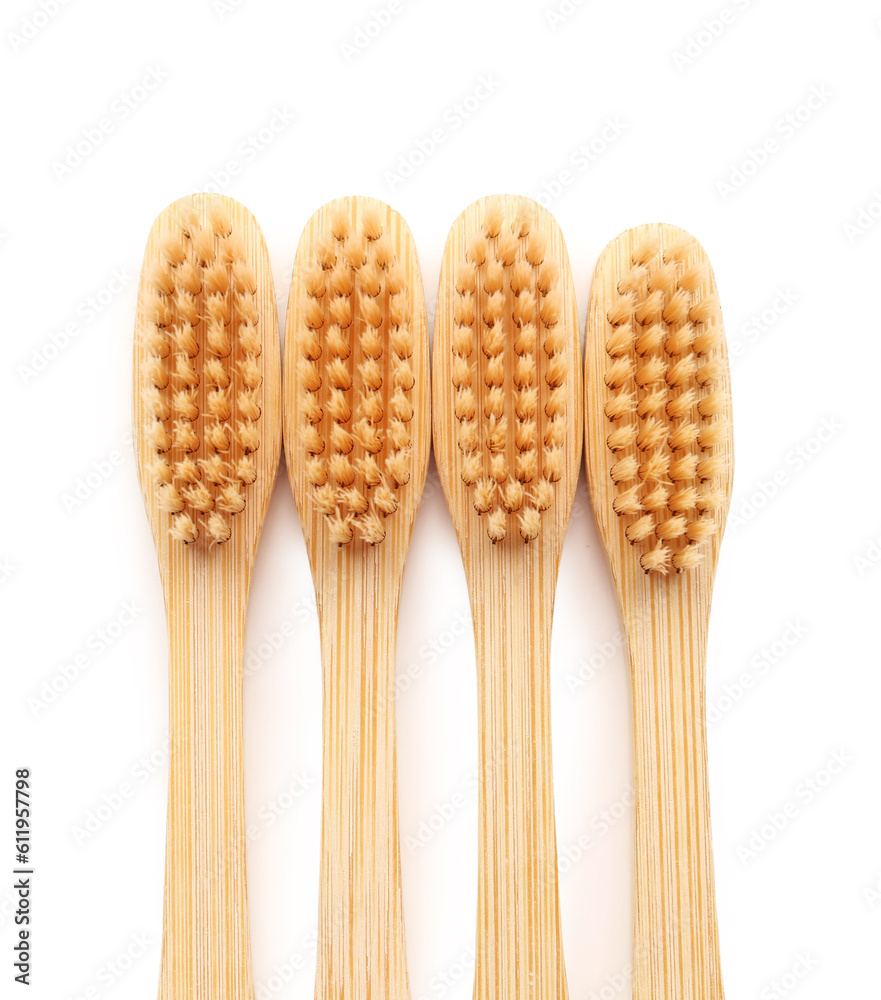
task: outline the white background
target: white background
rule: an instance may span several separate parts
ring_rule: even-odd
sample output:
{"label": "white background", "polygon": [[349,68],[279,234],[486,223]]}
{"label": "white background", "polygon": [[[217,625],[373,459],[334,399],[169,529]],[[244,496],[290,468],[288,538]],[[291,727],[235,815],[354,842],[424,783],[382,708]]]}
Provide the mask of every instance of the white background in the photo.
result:
{"label": "white background", "polygon": [[[737,462],[734,505],[720,560],[708,663],[713,822],[724,977],[729,998],[875,996],[881,912],[881,843],[878,622],[881,546],[878,461],[870,431],[878,418],[878,291],[881,197],[878,120],[881,8],[877,3],[717,2],[404,2],[378,33],[368,23],[384,1],[296,5],[276,0],[122,3],[105,0],[43,0],[9,0],[1,12],[3,185],[0,219],[5,358],[0,394],[5,455],[0,584],[3,636],[0,874],[13,868],[11,793],[14,767],[32,767],[35,802],[34,998],[151,998],[158,982],[165,824],[166,642],[161,590],[130,447],[130,363],[137,270],[152,218],[172,199],[212,184],[247,204],[267,233],[282,323],[294,250],[304,221],[325,200],[348,193],[375,194],[403,212],[418,242],[428,300],[433,303],[443,242],[452,219],[473,199],[495,191],[543,196],[567,237],[582,321],[594,262],[605,243],[629,225],[664,219],[693,231],[714,262],[732,351]],[[459,624],[468,602],[455,538],[432,466],[406,573],[398,646],[400,801],[411,996],[470,998],[476,886],[476,698],[472,635]],[[254,975],[262,997],[312,997],[319,850],[320,664],[310,576],[294,504],[281,473],[260,549],[249,622],[250,674],[246,681],[247,816],[259,833],[249,850]],[[628,693],[624,654],[601,652],[620,627],[582,476],[560,570],[552,669],[557,816],[566,965],[572,1000],[629,997],[630,854]],[[0,875],[0,990],[13,995],[11,874]],[[92,833],[85,824],[126,782],[134,792]],[[44,692],[81,653],[86,665],[50,704]],[[130,605],[137,611],[108,644],[100,636]],[[276,651],[265,643],[287,621],[295,631]],[[110,122],[99,145],[86,138],[103,118]],[[847,764],[831,779],[825,767],[835,753]],[[455,799],[452,818],[441,825],[436,812]],[[423,140],[438,128],[445,138],[432,150]],[[782,830],[767,824],[792,804]],[[66,167],[68,145],[86,153]]]}

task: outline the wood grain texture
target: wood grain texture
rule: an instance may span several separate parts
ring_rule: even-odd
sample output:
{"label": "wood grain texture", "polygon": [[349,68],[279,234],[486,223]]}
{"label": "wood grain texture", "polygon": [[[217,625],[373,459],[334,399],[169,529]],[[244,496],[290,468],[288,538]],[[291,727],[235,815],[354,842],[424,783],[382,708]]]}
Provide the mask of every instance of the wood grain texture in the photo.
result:
{"label": "wood grain texture", "polygon": [[[387,998],[405,1000],[408,995],[401,882],[396,781],[395,720],[395,648],[398,610],[405,559],[428,464],[430,395],[427,319],[420,269],[412,235],[400,215],[376,199],[353,197],[330,202],[313,215],[302,233],[293,270],[286,326],[284,393],[285,454],[291,485],[302,524],[315,586],[321,639],[323,679],[323,770],[322,835],[316,998],[320,1000]],[[304,276],[318,246],[342,212],[355,233],[362,225],[365,211],[378,217],[404,270],[413,347],[411,363],[416,380],[409,394],[413,406],[409,484],[397,488],[398,510],[385,519],[386,539],[372,546],[357,536],[346,545],[333,542],[327,517],[318,511],[308,482],[302,430],[307,420],[298,372],[298,346],[305,327]],[[364,334],[357,290],[353,296],[353,340]],[[318,333],[325,350],[316,365],[326,381],[326,328]],[[390,355],[388,314],[380,330],[385,339],[384,356]],[[356,371],[351,392],[354,404],[364,387]],[[380,429],[388,433],[388,395]],[[316,395],[326,410],[328,390],[323,386]],[[328,417],[318,426],[326,433]]]}
{"label": "wood grain texture", "polygon": [[[278,324],[270,265],[261,230],[249,211],[229,197],[196,194],[172,204],[159,215],[151,229],[145,253],[134,337],[133,421],[138,474],[156,546],[166,606],[170,647],[170,764],[160,1000],[249,1000],[253,995],[247,910],[242,739],[242,665],[247,602],[256,549],[281,453],[281,384]],[[210,207],[222,207],[244,247],[257,279],[256,301],[262,335],[260,445],[254,456],[258,478],[245,489],[246,507],[232,519],[232,537],[224,544],[210,544],[204,535],[189,545],[169,537],[171,516],[160,508],[156,485],[149,471],[153,456],[145,431],[151,417],[144,403],[142,371],[147,354],[149,267],[159,262],[162,236],[176,229],[181,212],[194,212],[207,226]],[[204,413],[206,387],[203,380],[197,399]]]}
{"label": "wood grain texture", "polygon": [[[516,533],[514,515],[508,537],[494,545],[485,528],[487,515],[476,514],[473,491],[462,480],[463,454],[457,444],[458,425],[452,371],[457,267],[464,261],[470,237],[480,229],[490,199],[475,202],[458,217],[448,237],[441,268],[433,356],[434,446],[441,482],[455,525],[466,572],[475,630],[478,677],[479,739],[479,879],[474,997],[478,1000],[563,1000],[567,995],[560,929],[552,774],[549,690],[549,648],[558,565],[577,480],[581,451],[581,379],[577,310],[567,254],[560,230],[550,213],[526,199],[508,195],[498,199],[507,227],[524,210],[547,239],[546,258],[558,265],[564,350],[568,364],[563,384],[567,422],[561,479],[554,486],[551,507],[542,514],[538,536],[526,544]],[[508,288],[505,309],[506,339],[504,354],[509,373],[514,362],[513,302]],[[473,352],[475,390],[480,404],[487,361],[478,345]],[[546,399],[545,362],[539,349],[540,404]],[[487,301],[482,285],[476,292],[476,315],[480,317]]]}
{"label": "wood grain texture", "polygon": [[[624,535],[625,522],[611,508],[617,492],[609,473],[616,456],[606,446],[611,424],[603,409],[611,394],[603,379],[610,361],[605,345],[612,330],[606,314],[616,298],[617,281],[631,268],[631,254],[648,236],[658,239],[662,247],[670,247],[688,234],[670,225],[651,225],[626,231],[606,247],[597,264],[590,295],[585,346],[585,447],[588,483],[597,524],[607,553],[628,641],[632,692],[635,806],[635,874],[633,941],[633,995],[636,1000],[723,1000],[716,917],[707,772],[705,705],[705,669],[708,620],[720,540],[729,503],[733,470],[730,395],[719,417],[727,431],[716,451],[727,459],[719,484],[725,499],[717,513],[718,531],[705,544],[704,563],[687,572],[645,573],[638,562],[638,553]],[[718,356],[725,365],[721,387],[731,392],[724,336]],[[711,268],[699,295],[714,293],[716,288]],[[695,243],[691,258],[710,266],[703,248]]]}

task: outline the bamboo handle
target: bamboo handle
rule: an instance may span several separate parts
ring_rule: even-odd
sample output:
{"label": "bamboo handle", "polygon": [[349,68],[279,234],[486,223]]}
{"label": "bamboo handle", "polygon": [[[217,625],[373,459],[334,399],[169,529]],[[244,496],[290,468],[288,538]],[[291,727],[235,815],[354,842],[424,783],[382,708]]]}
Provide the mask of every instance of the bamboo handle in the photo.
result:
{"label": "bamboo handle", "polygon": [[170,641],[170,766],[167,835],[164,920],[159,1000],[249,1000],[253,996],[247,906],[242,740],[242,663],[244,647],[246,583],[232,575],[192,571],[173,575],[166,594]]}
{"label": "bamboo handle", "polygon": [[395,711],[394,690],[397,593],[392,572],[387,577],[373,561],[384,553],[368,552],[360,569],[340,575],[342,587],[329,588],[320,607],[323,675],[323,783],[322,838],[316,998],[322,1000],[383,998],[405,1000],[409,995],[405,951],[396,785]]}
{"label": "bamboo handle", "polygon": [[[634,728],[635,838],[635,901],[633,935],[633,1000],[722,1000],[723,994],[718,944],[708,787],[705,708],[706,621],[697,622],[685,577],[645,584],[652,592],[650,616],[625,616],[630,653]],[[683,611],[691,605],[691,618]]]}
{"label": "bamboo handle", "polygon": [[528,591],[515,588],[508,593],[483,594],[483,600],[473,602],[478,672],[480,778],[479,807],[479,868],[475,1000],[564,1000],[567,996],[560,926],[552,772],[549,690],[550,605],[532,605]]}

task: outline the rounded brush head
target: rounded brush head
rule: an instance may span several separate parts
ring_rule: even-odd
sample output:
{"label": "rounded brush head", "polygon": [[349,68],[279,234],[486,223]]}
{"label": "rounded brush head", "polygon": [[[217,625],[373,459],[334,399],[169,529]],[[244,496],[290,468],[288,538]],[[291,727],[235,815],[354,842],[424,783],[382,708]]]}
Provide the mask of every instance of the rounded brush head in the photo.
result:
{"label": "rounded brush head", "polygon": [[[156,506],[172,540],[179,543],[223,544],[231,538],[235,519],[247,508],[260,466],[257,450],[268,445],[269,453],[262,461],[277,467],[279,438],[277,393],[278,353],[275,316],[269,309],[272,292],[265,247],[255,221],[243,207],[222,196],[198,195],[174,203],[157,218],[146,251],[139,296],[134,397],[142,480],[149,509]],[[273,377],[268,414],[265,381],[267,371]]]}
{"label": "rounded brush head", "polygon": [[598,262],[591,297],[587,336],[586,427],[596,447],[588,449],[588,468],[596,509],[610,503],[624,536],[644,572],[663,574],[693,570],[704,562],[710,542],[719,538],[729,502],[733,461],[729,372],[720,307],[713,274],[702,246],[686,232],[668,225],[649,225],[625,232],[608,246]]}
{"label": "rounded brush head", "polygon": [[420,276],[411,237],[402,219],[386,205],[372,198],[345,198],[324,207],[309,221],[301,241],[294,270],[288,316],[286,358],[286,451],[298,506],[318,514],[331,544],[374,546],[383,542],[403,507],[408,531],[422,488],[428,459],[427,422],[427,325]]}
{"label": "rounded brush head", "polygon": [[[440,471],[452,511],[467,507],[468,530],[478,527],[492,543],[525,544],[537,539],[554,504],[568,517],[580,451],[580,363],[575,303],[567,256],[559,230],[551,215],[528,199],[511,196],[485,199],[472,206],[457,220],[449,237],[443,265],[435,337],[435,437]],[[442,447],[452,436],[456,447]]]}

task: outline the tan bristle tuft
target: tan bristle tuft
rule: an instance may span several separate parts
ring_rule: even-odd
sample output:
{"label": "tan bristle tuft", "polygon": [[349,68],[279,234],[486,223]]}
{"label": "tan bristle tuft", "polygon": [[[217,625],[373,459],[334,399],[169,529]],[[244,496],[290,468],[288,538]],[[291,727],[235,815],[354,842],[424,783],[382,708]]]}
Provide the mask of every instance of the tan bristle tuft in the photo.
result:
{"label": "tan bristle tuft", "polygon": [[161,508],[171,515],[169,531],[173,540],[190,544],[202,538],[211,543],[225,543],[232,534],[231,518],[246,509],[246,487],[256,480],[255,466],[248,456],[259,447],[261,333],[256,301],[257,283],[253,267],[245,257],[241,241],[222,205],[210,204],[202,215],[194,208],[180,212],[172,229],[160,239],[158,259],[145,271],[147,324],[143,373],[143,401],[150,420],[144,438],[157,457],[151,468]]}
{"label": "tan bristle tuft", "polygon": [[636,243],[628,265],[616,281],[616,292],[606,310],[606,362],[603,378],[610,394],[604,411],[611,424],[606,443],[613,457],[609,473],[618,491],[612,508],[625,522],[625,536],[638,551],[640,566],[648,573],[685,572],[701,564],[704,554],[701,547],[717,530],[712,514],[720,505],[718,481],[727,468],[724,392],[714,388],[728,370],[721,355],[722,339],[719,303],[711,285],[709,268],[699,258],[698,245],[685,235],[666,246],[654,232]]}
{"label": "tan bristle tuft", "polygon": [[358,541],[371,546],[379,544],[387,537],[387,520],[398,510],[399,492],[409,482],[411,471],[411,424],[415,413],[411,394],[416,381],[410,361],[415,343],[410,327],[412,305],[404,269],[398,261],[380,209],[369,205],[355,222],[348,207],[340,204],[332,214],[329,230],[316,240],[310,263],[304,267],[300,290],[301,321],[298,378],[302,422],[301,444],[310,456],[306,468],[315,507],[326,521],[331,542],[343,546]]}
{"label": "tan bristle tuft", "polygon": [[[561,388],[571,363],[562,326],[558,270],[544,259],[548,248],[545,236],[536,226],[533,206],[524,203],[510,220],[506,217],[500,200],[488,202],[479,229],[466,240],[467,249],[455,272],[453,309],[452,378],[455,391],[454,412],[460,423],[456,443],[463,454],[462,481],[471,491],[473,508],[485,518],[486,532],[493,544],[511,539],[529,542],[539,534],[542,513],[552,505],[553,485],[563,473],[562,441],[566,424],[565,401]],[[528,492],[535,482],[535,495]]]}
{"label": "tan bristle tuft", "polygon": [[504,219],[503,207],[499,199],[495,198],[488,203],[484,214],[483,225],[483,233],[489,239],[494,239],[499,236]]}

